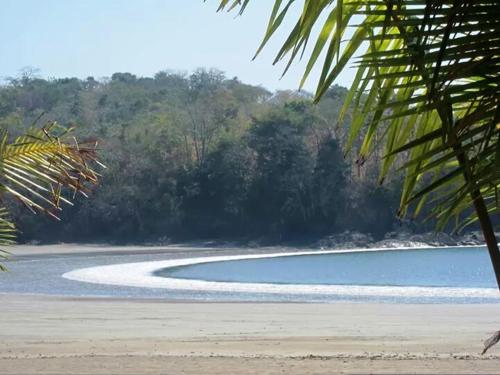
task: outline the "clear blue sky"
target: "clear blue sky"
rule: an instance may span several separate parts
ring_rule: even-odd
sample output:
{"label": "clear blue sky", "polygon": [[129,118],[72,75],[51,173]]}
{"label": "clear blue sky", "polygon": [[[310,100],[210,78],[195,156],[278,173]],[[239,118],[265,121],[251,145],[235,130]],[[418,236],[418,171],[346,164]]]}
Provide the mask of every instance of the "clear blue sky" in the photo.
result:
{"label": "clear blue sky", "polygon": [[[2,0],[0,18],[0,77],[17,76],[21,68],[28,66],[40,69],[40,75],[44,77],[106,77],[115,72],[130,72],[139,76],[150,76],[161,70],[189,72],[198,67],[214,67],[225,71],[228,77],[236,76],[244,82],[263,86],[272,89],[297,89],[304,63],[296,64],[283,79],[279,79],[284,65],[272,66],[273,58],[284,38],[284,31],[275,39],[255,61],[251,59],[262,37],[272,4],[271,0],[254,0],[242,17],[236,17],[236,13],[215,13],[219,0],[209,0],[205,3],[201,0]],[[351,72],[347,71],[337,83],[348,87],[351,78]],[[313,74],[305,88],[312,91],[317,75]],[[290,22],[286,25],[288,31],[291,26]]]}

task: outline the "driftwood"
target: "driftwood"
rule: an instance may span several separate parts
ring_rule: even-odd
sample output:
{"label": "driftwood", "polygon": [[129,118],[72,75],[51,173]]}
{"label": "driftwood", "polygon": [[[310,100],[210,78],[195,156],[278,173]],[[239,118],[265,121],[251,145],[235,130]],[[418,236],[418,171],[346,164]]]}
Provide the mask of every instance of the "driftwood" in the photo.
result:
{"label": "driftwood", "polygon": [[497,331],[489,338],[484,342],[484,348],[482,353],[480,354],[484,355],[487,351],[490,348],[496,344],[500,341],[500,331]]}

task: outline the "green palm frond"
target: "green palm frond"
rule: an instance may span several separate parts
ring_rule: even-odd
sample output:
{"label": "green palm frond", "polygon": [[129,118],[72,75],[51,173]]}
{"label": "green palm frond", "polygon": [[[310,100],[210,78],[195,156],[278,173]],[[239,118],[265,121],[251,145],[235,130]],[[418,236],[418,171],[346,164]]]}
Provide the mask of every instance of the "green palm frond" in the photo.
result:
{"label": "green palm frond", "polygon": [[75,193],[87,194],[89,184],[97,184],[98,176],[90,164],[100,164],[97,159],[96,148],[96,142],[77,143],[76,138],[69,138],[69,134],[66,129],[58,127],[56,123],[51,123],[40,130],[33,130],[11,142],[8,141],[8,134],[4,133],[0,140],[0,166],[1,170],[0,183],[0,192],[11,194],[25,205],[34,211],[44,211],[57,219],[57,211],[61,211],[61,202],[71,204],[70,199],[62,195],[62,188],[66,187]]}
{"label": "green palm frond", "polygon": [[[44,212],[57,219],[62,203],[72,204],[71,200],[77,192],[86,196],[92,184],[97,184],[100,176],[92,169],[96,165],[104,167],[97,159],[97,142],[93,141],[78,143],[69,130],[51,122],[41,129],[35,129],[11,141],[6,131],[0,135],[0,198],[4,195],[10,195],[34,212]],[[0,246],[13,244],[15,239],[15,227],[9,219],[7,209],[1,206],[0,211]],[[0,255],[4,259],[8,252],[1,250]],[[64,190],[71,192],[73,196],[64,196]],[[4,268],[0,263],[0,270]]]}
{"label": "green palm frond", "polygon": [[[469,209],[481,198],[490,213],[499,213],[500,161],[499,131],[500,115],[500,8],[497,1],[347,0],[303,0],[300,15],[276,56],[275,62],[285,60],[285,72],[293,61],[304,57],[307,62],[300,86],[304,84],[314,67],[319,67],[320,74],[315,95],[317,102],[347,66],[355,66],[357,71],[339,119],[340,125],[348,107],[353,109],[354,114],[346,149],[350,151],[356,139],[363,137],[358,159],[361,164],[368,158],[382,135],[385,140],[385,156],[381,163],[381,182],[396,168],[402,168],[405,174],[400,213],[405,216],[410,205],[415,204],[414,214],[418,214],[427,201],[431,203],[441,229],[453,218],[466,225],[477,220],[477,215]],[[272,37],[290,11],[292,1],[276,0],[264,38],[263,45]],[[250,1],[227,1],[220,1],[220,9],[245,8]],[[310,52],[304,47],[312,45]]]}
{"label": "green palm frond", "polygon": [[[5,260],[9,254],[9,252],[5,250],[5,247],[11,246],[15,243],[16,233],[16,229],[14,225],[10,220],[8,210],[4,207],[0,207],[0,260]],[[5,271],[6,269],[4,265],[0,261],[0,271]]]}

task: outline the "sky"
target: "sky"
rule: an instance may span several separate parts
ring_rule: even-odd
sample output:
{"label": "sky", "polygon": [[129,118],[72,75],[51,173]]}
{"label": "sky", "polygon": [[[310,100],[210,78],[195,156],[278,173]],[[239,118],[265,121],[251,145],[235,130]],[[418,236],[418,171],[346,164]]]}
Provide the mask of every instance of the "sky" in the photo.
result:
{"label": "sky", "polygon": [[[246,83],[263,86],[269,89],[297,89],[305,61],[295,64],[286,76],[280,79],[284,65],[273,66],[271,62],[293,24],[293,17],[300,9],[300,2],[291,14],[283,29],[253,62],[252,58],[262,38],[273,2],[269,0],[253,0],[242,17],[233,13],[215,13],[219,0],[113,0],[2,0],[2,11],[0,15],[0,78],[19,76],[21,68],[30,67],[39,69],[39,75],[45,78],[73,77],[84,78],[91,76],[98,78],[108,77],[117,72],[128,72],[141,76],[153,76],[156,72],[164,70],[188,73],[199,67],[216,68],[224,71],[229,78],[236,77]],[[348,69],[335,83],[348,87],[352,79],[352,70]],[[306,90],[313,91],[318,75],[316,70],[305,86]]]}

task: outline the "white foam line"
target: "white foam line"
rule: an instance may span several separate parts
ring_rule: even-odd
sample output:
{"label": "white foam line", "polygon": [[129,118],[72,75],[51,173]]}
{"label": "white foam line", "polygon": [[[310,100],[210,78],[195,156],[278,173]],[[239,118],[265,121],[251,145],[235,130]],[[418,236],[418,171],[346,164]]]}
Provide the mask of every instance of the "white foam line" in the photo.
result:
{"label": "white foam line", "polygon": [[498,290],[494,288],[423,287],[401,286],[328,285],[281,284],[263,283],[218,282],[212,281],[170,278],[153,275],[158,270],[205,263],[251,259],[258,259],[282,257],[305,255],[332,254],[340,254],[361,252],[407,250],[416,248],[406,247],[400,248],[381,248],[317,251],[225,256],[203,257],[118,264],[78,269],[62,274],[64,278],[83,282],[112,285],[197,291],[252,293],[301,294],[318,294],[344,296],[417,297],[472,298],[499,298]]}

